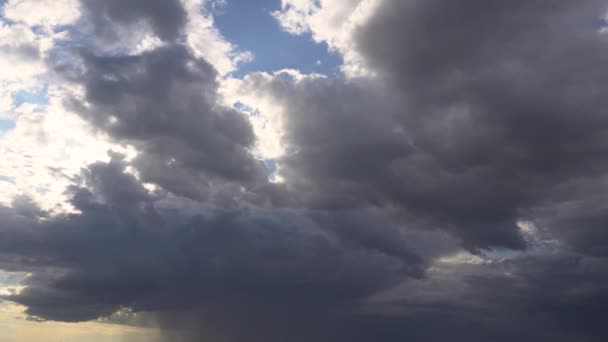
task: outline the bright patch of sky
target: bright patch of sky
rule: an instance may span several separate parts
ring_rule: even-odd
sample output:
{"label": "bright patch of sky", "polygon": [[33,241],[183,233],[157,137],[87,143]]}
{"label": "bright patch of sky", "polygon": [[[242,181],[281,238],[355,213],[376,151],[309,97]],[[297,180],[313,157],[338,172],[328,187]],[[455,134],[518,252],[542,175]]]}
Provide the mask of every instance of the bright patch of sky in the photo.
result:
{"label": "bright patch of sky", "polygon": [[[9,177],[0,175],[0,182],[3,182],[14,183],[14,179],[13,177]],[[0,284],[2,284],[1,281]]]}
{"label": "bright patch of sky", "polygon": [[342,63],[342,57],[337,53],[330,53],[325,43],[318,44],[314,42],[310,34],[296,36],[282,30],[276,19],[271,16],[272,12],[280,9],[280,0],[262,0],[258,1],[244,0],[229,0],[226,4],[215,10],[215,25],[226,39],[238,46],[239,50],[246,50],[252,52],[254,56],[253,61],[241,65],[238,71],[234,72],[234,76],[238,77],[251,72],[259,71],[270,72],[283,69],[296,69],[303,73],[319,73],[329,75],[339,72],[339,68]]}
{"label": "bright patch of sky", "polygon": [[26,103],[38,105],[48,105],[48,87],[44,87],[40,89],[26,90],[21,90],[16,92],[12,94],[13,102],[14,107],[18,107]]}
{"label": "bright patch of sky", "polygon": [[15,125],[14,121],[7,119],[0,119],[0,134],[4,132],[14,128],[15,126]]}

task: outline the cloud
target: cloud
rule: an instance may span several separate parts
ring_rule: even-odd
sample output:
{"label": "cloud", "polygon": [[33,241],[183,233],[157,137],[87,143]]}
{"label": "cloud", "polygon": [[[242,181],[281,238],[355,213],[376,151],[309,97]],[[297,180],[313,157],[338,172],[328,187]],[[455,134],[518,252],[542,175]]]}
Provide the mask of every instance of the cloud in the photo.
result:
{"label": "cloud", "polygon": [[[568,4],[469,2],[456,6],[431,2],[413,2],[405,4],[383,3],[378,13],[358,35],[358,48],[372,66],[406,97],[410,115],[403,115],[401,119],[417,147],[431,157],[445,177],[433,179],[442,188],[459,187],[466,197],[455,201],[468,203],[466,208],[475,210],[477,217],[535,216],[534,208],[548,202],[576,201],[582,193],[571,186],[583,180],[601,186],[605,165],[602,156],[606,148],[602,138],[606,124],[602,110],[601,76],[596,72],[604,59],[605,37],[595,31],[592,22],[604,11],[604,5],[597,1],[587,1],[575,8]],[[426,194],[433,189],[422,186]],[[437,207],[437,200],[431,200],[432,206]],[[485,13],[480,18],[475,13]]]}
{"label": "cloud", "polygon": [[56,1],[48,0],[9,0],[3,5],[4,16],[12,21],[24,23],[30,26],[34,26],[39,25],[47,29],[58,26],[70,24],[79,18],[80,14],[80,8],[78,0],[60,0]]}
{"label": "cloud", "polygon": [[91,12],[92,15],[102,20],[108,20],[112,23],[116,23],[120,25],[136,25],[140,20],[149,25],[154,33],[163,40],[168,41],[172,41],[176,39],[185,25],[187,19],[185,10],[179,0],[161,1],[142,1],[138,0],[125,2],[116,0],[104,1],[103,2],[86,0],[80,0],[86,10]]}
{"label": "cloud", "polygon": [[[189,215],[178,207],[167,207],[157,194],[147,192],[135,177],[124,172],[125,162],[117,155],[108,163],[98,162],[82,172],[79,185],[71,188],[72,204],[79,212],[42,219],[37,215],[25,215],[18,209],[2,208],[0,258],[1,266],[35,272],[24,284],[26,288],[18,294],[3,297],[26,306],[28,314],[45,319],[68,321],[84,321],[111,314],[125,306],[137,311],[177,311],[196,310],[221,304],[217,299],[223,298],[234,305],[217,314],[236,314],[238,309],[247,309],[246,301],[257,302],[270,308],[285,310],[290,304],[332,309],[345,305],[407,277],[420,277],[425,260],[407,248],[408,237],[370,217],[367,222],[361,220],[364,216],[345,213],[337,216],[304,211],[247,209],[229,210],[197,204],[197,213]],[[369,223],[378,226],[373,232],[366,231]]]}
{"label": "cloud", "polygon": [[[369,206],[401,208],[409,222],[452,231],[463,238],[465,245],[471,249],[501,247],[520,249],[525,246],[516,223],[518,218],[516,210],[502,203],[510,200],[509,189],[494,194],[479,170],[471,170],[472,174],[451,176],[432,156],[420,149],[406,125],[401,120],[405,108],[398,93],[373,80],[334,80],[312,76],[297,80],[280,74],[276,76],[258,74],[247,76],[244,87],[252,92],[258,91],[273,94],[276,104],[284,109],[282,139],[286,153],[277,160],[279,177],[284,180],[283,185],[300,205],[327,210],[361,208]],[[462,197],[461,192],[469,186],[478,192],[470,191],[467,199]]]}
{"label": "cloud", "polygon": [[40,105],[24,104],[20,106],[16,114],[14,129],[6,132],[0,136],[0,150],[5,161],[0,167],[0,174],[13,180],[10,186],[14,188],[12,196],[2,193],[2,204],[8,205],[13,195],[25,195],[31,198],[45,210],[70,210],[65,205],[65,191],[72,181],[72,177],[80,173],[81,168],[96,161],[109,159],[107,152],[113,150],[128,153],[130,149],[117,146],[101,134],[97,134],[79,117],[61,103],[71,90],[56,84],[49,87],[48,104]]}
{"label": "cloud", "polygon": [[0,166],[0,175],[12,181],[3,183],[0,202],[9,206],[14,196],[27,196],[46,210],[67,210],[63,207],[65,187],[70,184],[69,177],[91,162],[106,158],[106,152],[114,146],[102,137],[94,135],[80,120],[67,110],[63,104],[64,96],[76,89],[58,81],[49,70],[45,61],[58,45],[65,44],[69,25],[78,20],[80,13],[76,2],[60,1],[49,3],[38,1],[10,1],[4,4],[0,30],[0,85],[0,115],[3,119],[12,121],[12,128],[0,134],[0,148],[4,162]]}
{"label": "cloud", "polygon": [[326,43],[330,49],[339,52],[343,57],[345,61],[341,68],[346,75],[353,77],[372,75],[365,65],[358,52],[354,47],[354,37],[358,28],[366,23],[373,14],[380,1],[376,0],[346,0],[342,1],[316,0],[282,0],[280,9],[270,13],[287,33],[296,35],[311,34],[314,41],[318,43]]}
{"label": "cloud", "polygon": [[597,319],[598,310],[606,300],[606,289],[602,284],[606,265],[605,260],[590,258],[581,258],[575,254],[561,253],[533,257],[527,256],[506,260],[482,263],[440,260],[432,266],[426,278],[403,284],[374,298],[373,313],[384,315],[385,332],[401,339],[414,338],[425,341],[434,341],[455,336],[472,341],[482,341],[490,339],[500,341],[550,339],[560,341],[579,339],[586,341],[595,341],[607,332]]}
{"label": "cloud", "polygon": [[[291,34],[307,33],[356,62],[365,72],[349,73],[347,57],[344,76],[305,75],[296,70],[249,74],[242,79],[223,79],[238,63],[237,51],[213,29],[211,17],[194,1],[153,3],[83,2],[82,36],[70,27],[66,40],[39,54],[53,75],[46,115],[24,110],[11,137],[31,149],[27,154],[52,156],[73,142],[59,139],[65,129],[55,129],[48,152],[41,143],[27,145],[48,128],[60,126],[73,113],[87,123],[70,138],[86,145],[70,163],[54,169],[66,179],[56,182],[54,196],[61,190],[70,210],[50,210],[26,192],[0,208],[0,270],[30,272],[19,291],[1,297],[25,306],[34,319],[81,322],[128,312],[153,312],[169,339],[229,341],[372,341],[460,339],[472,341],[601,340],[607,333],[599,318],[606,304],[605,169],[606,133],[604,81],[605,35],[592,23],[606,11],[603,2],[590,0],[577,4],[530,1],[364,1],[330,2],[285,1],[274,15]],[[96,161],[100,149],[133,151],[128,157],[112,152],[105,161]],[[195,39],[205,36],[215,42],[207,49]],[[53,164],[59,157],[50,157],[36,164]],[[0,176],[15,178],[16,189],[22,181],[12,173]]]}
{"label": "cloud", "polygon": [[184,46],[172,45],[134,56],[105,57],[82,54],[82,63],[87,70],[76,79],[84,88],[84,97],[73,99],[73,110],[98,129],[107,133],[119,142],[133,145],[139,152],[135,162],[141,177],[145,182],[156,183],[175,194],[201,199],[207,196],[214,177],[220,182],[239,180],[243,185],[267,182],[267,171],[262,162],[255,159],[248,149],[253,143],[255,138],[250,124],[244,115],[232,109],[218,104],[216,70],[204,60],[194,58]]}
{"label": "cloud", "polygon": [[25,89],[34,89],[39,86],[37,78],[44,73],[45,69],[40,58],[40,42],[37,36],[28,27],[20,25],[11,25],[13,26],[2,25],[0,28],[0,66],[2,70],[0,73],[0,83],[3,87],[0,91],[0,116],[5,117],[12,117],[11,112],[15,105],[13,98],[13,94]]}
{"label": "cloud", "polygon": [[[468,2],[456,5],[424,2],[393,3],[386,1],[378,4],[377,12],[354,32],[355,48],[378,77],[346,80],[311,77],[295,80],[283,76],[253,75],[244,81],[251,91],[264,88],[284,110],[282,141],[289,151],[277,164],[287,187],[298,188],[295,192],[313,205],[328,208],[337,206],[386,205],[402,208],[409,220],[422,220],[428,225],[452,231],[463,239],[469,249],[504,247],[520,249],[526,247],[516,222],[539,214],[538,210],[547,203],[579,199],[581,191],[555,193],[556,189],[582,179],[602,185],[605,124],[601,80],[597,71],[604,59],[605,37],[594,29],[592,22],[604,12],[601,2],[589,1],[573,9],[569,4]],[[312,11],[321,11],[323,7],[314,5]],[[298,8],[294,3],[285,8]],[[541,42],[554,41],[550,46]]]}
{"label": "cloud", "polygon": [[211,6],[211,11],[221,10],[224,0],[182,0],[185,8],[188,14],[188,20],[186,28],[186,43],[196,57],[205,59],[216,68],[221,75],[226,75],[236,70],[240,64],[250,62],[254,57],[251,52],[241,50],[235,45],[225,39],[214,25],[214,17],[203,8]]}

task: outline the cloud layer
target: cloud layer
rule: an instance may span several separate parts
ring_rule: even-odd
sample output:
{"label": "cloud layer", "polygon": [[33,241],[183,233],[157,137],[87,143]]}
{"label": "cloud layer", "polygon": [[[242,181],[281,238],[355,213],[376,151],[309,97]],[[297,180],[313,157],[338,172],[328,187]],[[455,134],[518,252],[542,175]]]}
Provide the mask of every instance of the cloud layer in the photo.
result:
{"label": "cloud layer", "polygon": [[[342,75],[303,75],[296,70],[249,74],[238,80],[224,75],[237,64],[233,49],[215,33],[208,50],[192,41],[194,22],[208,17],[195,1],[84,1],[74,5],[81,13],[77,21],[85,33],[71,26],[42,53],[25,45],[0,44],[2,55],[27,55],[42,63],[55,88],[53,108],[80,117],[91,134],[121,151],[64,176],[64,210],[49,209],[21,194],[0,208],[0,270],[29,273],[20,290],[1,297],[25,306],[34,319],[82,322],[129,310],[155,315],[169,339],[233,341],[390,341],[401,340],[538,341],[601,341],[608,333],[601,321],[608,303],[606,211],[606,102],[604,67],[608,41],[598,24],[607,7],[602,1],[565,2],[476,0],[350,1],[338,6],[322,1],[283,1],[283,7],[272,14],[290,34],[309,33],[346,57]],[[270,140],[279,146],[270,157],[255,149]],[[67,24],[53,17],[39,20],[52,28]],[[273,136],[264,136],[263,120],[272,120]],[[5,7],[5,16],[19,11],[13,2]],[[240,100],[234,108],[226,99]]]}

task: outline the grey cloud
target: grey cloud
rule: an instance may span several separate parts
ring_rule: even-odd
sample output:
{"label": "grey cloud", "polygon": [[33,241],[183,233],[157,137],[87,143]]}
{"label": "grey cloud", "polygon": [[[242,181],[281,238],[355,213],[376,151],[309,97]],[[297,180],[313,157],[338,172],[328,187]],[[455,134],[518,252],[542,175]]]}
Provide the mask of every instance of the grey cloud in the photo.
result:
{"label": "grey cloud", "polygon": [[[140,179],[123,172],[128,164],[119,157],[89,166],[69,190],[72,204],[80,213],[48,217],[23,198],[11,208],[0,207],[0,269],[34,272],[22,293],[4,297],[27,306],[29,314],[47,319],[81,322],[124,309],[157,312],[168,335],[177,330],[174,340],[255,341],[434,341],[452,339],[475,341],[601,341],[608,333],[601,321],[608,301],[606,272],[605,139],[608,123],[604,116],[606,41],[593,24],[605,7],[601,2],[467,0],[456,2],[433,0],[385,1],[369,22],[358,29],[355,46],[378,78],[360,79],[250,75],[244,79],[250,90],[272,96],[287,110],[283,122],[286,155],[276,161],[285,183],[269,184],[265,167],[248,152],[256,138],[246,116],[218,104],[217,74],[206,61],[192,57],[186,47],[173,42],[182,26],[177,12],[167,11],[171,25],[158,20],[158,7],[142,8],[144,2],[88,4],[91,13],[104,13],[104,19],[123,26],[145,19],[168,45],[136,56],[97,55],[84,48],[79,55],[82,69],[59,66],[55,71],[85,88],[85,99],[70,99],[72,108],[91,124],[120,143],[131,143],[140,153],[132,164]],[[441,258],[461,251],[462,246],[479,255],[471,263]],[[532,221],[536,228],[523,237],[518,220]],[[141,182],[157,183],[162,189],[151,194]],[[500,249],[519,250],[502,259]],[[127,14],[116,14],[122,5]]]}
{"label": "grey cloud", "polygon": [[31,44],[21,44],[16,46],[12,45],[0,45],[0,53],[10,56],[14,56],[24,60],[30,60],[32,61],[40,59],[40,54],[39,47],[35,45]]}
{"label": "grey cloud", "polygon": [[[524,257],[484,265],[468,264],[434,265],[434,271],[423,279],[405,282],[394,294],[392,300],[374,300],[358,310],[356,315],[329,316],[317,313],[319,320],[311,320],[310,316],[299,316],[308,308],[300,306],[296,312],[288,311],[287,316],[267,318],[268,311],[258,311],[255,305],[239,315],[224,317],[221,310],[180,317],[178,322],[170,320],[168,331],[179,326],[188,341],[211,339],[222,341],[262,340],[327,341],[345,340],[354,341],[393,341],[398,340],[439,341],[450,339],[473,341],[534,341],[550,339],[556,341],[601,341],[607,332],[601,320],[608,299],[605,284],[605,261],[564,254],[541,257]],[[212,326],[197,329],[195,325],[210,321]],[[187,321],[192,317],[200,317],[201,321]],[[229,305],[230,301],[223,301],[223,305]],[[295,324],[290,318],[296,318]]]}
{"label": "grey cloud", "polygon": [[605,204],[606,192],[606,177],[594,178],[581,178],[562,185],[556,189],[554,198],[536,210],[532,216],[540,234],[547,236],[555,235],[562,247],[576,253],[580,253],[585,255],[604,258],[608,256],[608,250],[606,243],[608,236],[605,228],[608,223],[608,218]]}
{"label": "grey cloud", "polygon": [[[82,64],[87,70],[74,78],[85,86],[87,106],[79,100],[73,100],[71,104],[74,110],[98,129],[109,134],[118,141],[134,145],[140,153],[135,163],[144,181],[156,183],[177,194],[200,200],[206,199],[224,184],[235,181],[248,187],[267,182],[268,172],[262,161],[256,160],[249,151],[255,139],[251,125],[244,114],[218,104],[216,70],[206,61],[194,58],[183,45],[173,45],[135,56],[98,56],[82,53]],[[59,70],[63,75],[70,72]]]}
{"label": "grey cloud", "polygon": [[[315,307],[315,313],[344,306],[345,310],[358,300],[409,277],[420,277],[427,261],[407,249],[408,238],[377,222],[373,240],[363,233],[352,233],[365,229],[361,219],[351,218],[346,214],[336,217],[331,224],[321,224],[317,214],[305,211],[246,209],[232,210],[198,205],[198,213],[187,214],[178,208],[163,207],[157,195],[148,193],[134,177],[124,172],[125,162],[116,155],[109,164],[97,163],[84,170],[79,185],[72,188],[72,203],[81,213],[53,217],[45,220],[17,215],[14,209],[2,208],[0,226],[0,264],[35,273],[26,283],[27,287],[23,292],[4,298],[27,306],[30,315],[45,319],[68,321],[83,321],[109,315],[122,308],[162,312],[216,309],[218,315],[234,315],[252,302],[277,311],[267,318],[276,318],[290,306]],[[230,310],[220,308],[223,302],[229,303]],[[330,219],[327,214],[322,214],[324,220]]]}
{"label": "grey cloud", "polygon": [[395,290],[391,290],[390,300],[377,300],[374,312],[386,314],[385,320],[393,333],[401,338],[413,338],[423,341],[435,341],[456,336],[460,339],[475,341],[493,340],[502,341],[520,340],[525,341],[549,340],[562,341],[601,341],[607,332],[600,320],[607,297],[605,272],[606,264],[605,260],[559,252],[547,255],[526,256],[483,264],[441,263],[434,265],[434,269],[426,278],[407,283]]}
{"label": "grey cloud", "polygon": [[248,81],[252,90],[270,93],[287,108],[284,141],[291,153],[278,162],[287,182],[305,205],[328,209],[372,206],[401,208],[407,220],[444,229],[459,235],[469,250],[495,248],[525,249],[525,242],[517,225],[517,220],[534,218],[547,203],[578,200],[586,194],[575,191],[565,195],[558,187],[583,179],[599,184],[607,166],[604,156],[608,149],[604,139],[608,125],[603,109],[606,105],[603,65],[606,61],[606,39],[594,25],[606,6],[600,1],[585,1],[581,3],[530,1],[471,1],[457,3],[437,1],[381,2],[377,13],[355,33],[356,48],[379,77],[375,81],[308,78],[297,82],[281,76],[270,79],[261,75],[250,75]]}
{"label": "grey cloud", "polygon": [[[575,4],[568,2],[516,1],[471,1],[447,3],[438,1],[382,2],[378,14],[358,34],[358,49],[367,59],[369,65],[383,75],[406,100],[407,108],[401,119],[416,146],[427,155],[425,164],[416,163],[415,159],[400,164],[396,169],[404,179],[413,176],[431,182],[412,185],[397,179],[395,188],[403,190],[399,196],[415,206],[432,210],[434,216],[446,216],[451,220],[462,220],[480,227],[478,234],[484,234],[487,224],[511,225],[517,217],[534,217],[539,214],[537,208],[552,203],[557,206],[567,201],[578,201],[597,192],[591,189],[602,187],[606,165],[604,155],[608,149],[604,138],[608,122],[603,112],[605,98],[603,65],[606,61],[606,39],[594,25],[607,7],[602,1],[585,1]],[[588,182],[586,194],[566,185],[582,181]],[[599,232],[588,224],[582,224],[590,228],[571,233],[582,237],[585,230]],[[418,194],[416,201],[411,201],[411,193]]]}
{"label": "grey cloud", "polygon": [[[103,1],[89,0],[80,0],[83,6],[93,21],[100,21],[107,20],[110,24],[115,23],[128,26],[134,25],[141,21],[146,22],[158,37],[166,41],[173,41],[177,39],[187,20],[186,12],[179,0],[130,0],[126,1],[118,0],[107,0]],[[108,29],[107,25],[98,25],[98,31]]]}
{"label": "grey cloud", "polygon": [[374,207],[398,208],[408,224],[423,225],[433,228],[441,228],[458,234],[469,249],[503,247],[519,249],[524,248],[524,242],[516,225],[517,209],[510,203],[518,199],[518,189],[507,183],[501,184],[494,181],[498,175],[489,170],[475,168],[456,173],[440,164],[431,153],[419,148],[411,127],[402,122],[402,117],[410,111],[395,91],[378,82],[363,80],[348,81],[323,79],[312,77],[297,82],[281,76],[270,79],[262,75],[253,74],[246,79],[248,89],[273,95],[286,109],[284,142],[288,149],[287,155],[278,161],[286,187],[296,198],[295,205],[328,210]]}

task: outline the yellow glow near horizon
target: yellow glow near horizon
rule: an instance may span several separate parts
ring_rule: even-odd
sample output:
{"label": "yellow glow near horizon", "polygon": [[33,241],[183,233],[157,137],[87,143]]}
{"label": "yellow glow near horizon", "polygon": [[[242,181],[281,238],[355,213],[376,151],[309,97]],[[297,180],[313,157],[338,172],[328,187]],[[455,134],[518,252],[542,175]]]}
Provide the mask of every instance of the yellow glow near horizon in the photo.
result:
{"label": "yellow glow near horizon", "polygon": [[161,342],[161,335],[159,329],[136,327],[95,322],[73,323],[49,322],[41,322],[29,321],[25,319],[24,308],[20,306],[5,302],[0,302],[0,342],[80,342],[84,341],[89,342]]}

